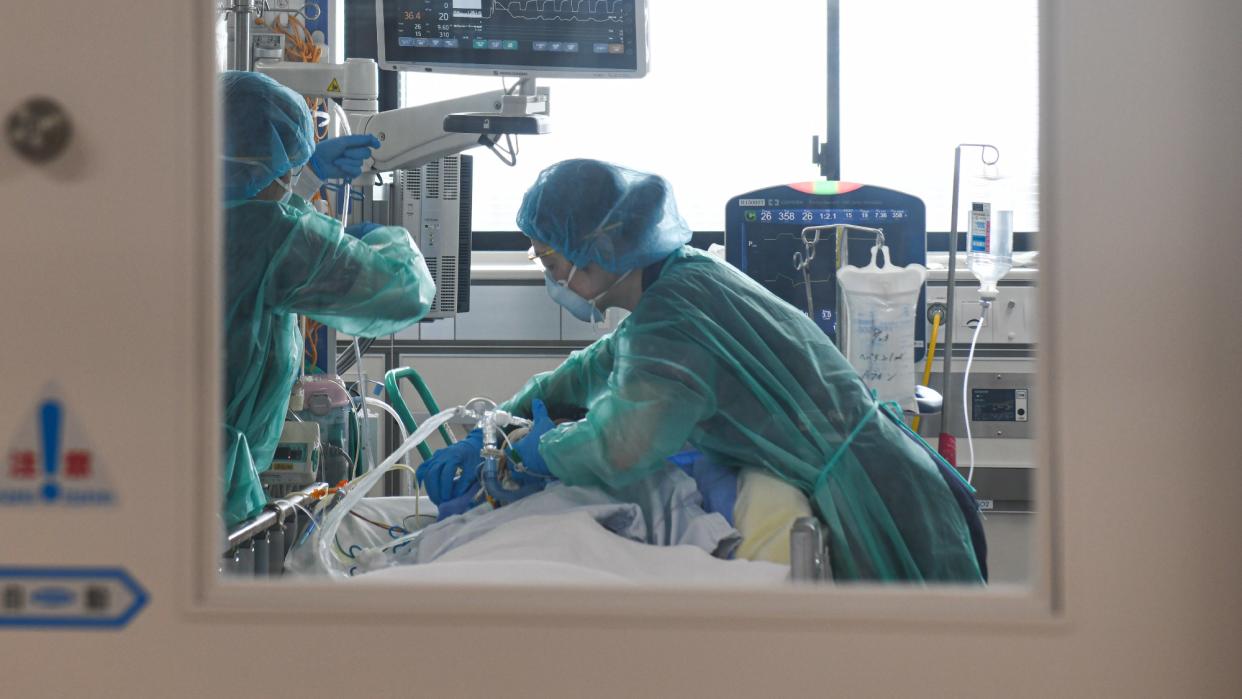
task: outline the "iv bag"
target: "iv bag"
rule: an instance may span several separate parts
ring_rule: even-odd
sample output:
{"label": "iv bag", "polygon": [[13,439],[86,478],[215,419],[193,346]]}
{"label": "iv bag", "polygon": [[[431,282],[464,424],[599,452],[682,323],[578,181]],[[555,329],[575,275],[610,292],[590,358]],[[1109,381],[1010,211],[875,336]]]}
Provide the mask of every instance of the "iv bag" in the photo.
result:
{"label": "iv bag", "polygon": [[981,295],[994,300],[997,294],[997,282],[1006,275],[1012,266],[1014,202],[1015,198],[1013,179],[1004,176],[993,166],[984,173],[985,188],[983,198],[972,200],[967,250],[967,260],[969,269],[979,282]]}
{"label": "iv bag", "polygon": [[[892,264],[887,246],[872,249],[872,262],[866,267],[847,266],[839,271],[838,279],[845,300],[847,329],[845,352],[851,364],[880,401],[896,401],[904,410],[915,411],[915,333],[918,316],[917,300],[927,275],[926,268],[916,263],[903,268]],[[884,256],[884,267],[877,266],[877,256],[881,251]]]}

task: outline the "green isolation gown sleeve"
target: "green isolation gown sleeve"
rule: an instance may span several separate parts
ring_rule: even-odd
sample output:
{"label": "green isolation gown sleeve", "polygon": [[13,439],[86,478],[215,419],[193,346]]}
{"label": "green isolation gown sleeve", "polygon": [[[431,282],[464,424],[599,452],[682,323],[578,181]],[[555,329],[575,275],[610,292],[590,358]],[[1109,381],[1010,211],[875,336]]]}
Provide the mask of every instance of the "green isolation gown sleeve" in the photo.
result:
{"label": "green isolation gown sleeve", "polygon": [[237,202],[226,207],[226,299],[225,318],[226,352],[225,461],[223,468],[224,518],[229,526],[256,514],[266,502],[258,475],[269,467],[283,427],[303,348],[295,315],[305,315],[345,333],[368,337],[392,334],[420,320],[428,311],[436,289],[422,256],[404,229],[392,227],[375,228],[360,240],[342,233],[338,222],[312,210],[306,202],[295,196],[289,204],[261,201]]}
{"label": "green isolation gown sleeve", "polygon": [[568,483],[615,489],[650,474],[687,441],[722,466],[763,468],[805,492],[827,527],[833,573],[838,580],[981,583],[982,579],[964,516],[940,473],[932,451],[905,432],[889,408],[878,405],[846,359],[810,319],[727,264],[687,247],[669,256],[658,279],[645,289],[638,305],[608,338],[571,357],[560,369],[535,379],[510,403],[520,412],[534,396],[554,401],[570,398],[589,410],[585,419],[557,427],[542,437],[539,450],[554,475]]}
{"label": "green isolation gown sleeve", "polygon": [[697,424],[716,412],[711,374],[717,366],[694,338],[692,324],[672,318],[662,323],[659,333],[634,333],[631,326],[642,325],[645,314],[636,313],[622,322],[610,340],[615,356],[611,373],[593,372],[586,384],[597,388],[586,400],[587,415],[583,420],[559,427],[543,437],[539,449],[553,474],[570,485],[599,485],[616,490],[667,466],[666,457],[682,449]]}
{"label": "green isolation gown sleeve", "polygon": [[306,209],[301,209],[298,220],[277,252],[279,263],[273,268],[272,283],[267,289],[267,300],[275,312],[305,315],[341,332],[362,337],[374,337],[392,334],[426,315],[437,290],[423,258],[405,228],[384,226],[374,229],[360,240],[341,233],[338,221]]}
{"label": "green isolation gown sleeve", "polygon": [[543,400],[553,415],[568,409],[586,409],[593,399],[606,389],[613,367],[613,341],[611,333],[585,348],[574,352],[554,371],[539,374],[530,379],[514,397],[502,404],[502,408],[515,414],[527,416],[531,415],[531,401],[536,398]]}

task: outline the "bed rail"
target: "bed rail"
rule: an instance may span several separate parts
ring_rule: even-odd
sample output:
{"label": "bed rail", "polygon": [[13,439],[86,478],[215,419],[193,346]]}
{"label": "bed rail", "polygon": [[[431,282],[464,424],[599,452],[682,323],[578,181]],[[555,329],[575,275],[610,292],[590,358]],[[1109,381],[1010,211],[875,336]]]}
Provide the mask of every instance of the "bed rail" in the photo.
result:
{"label": "bed rail", "polygon": [[[236,577],[278,577],[283,574],[285,558],[294,545],[309,529],[311,521],[306,511],[310,510],[329,494],[327,483],[319,483],[268,504],[262,513],[238,525],[228,534],[226,551],[219,567],[221,573]],[[832,578],[823,526],[816,517],[803,517],[796,520],[790,531],[790,580],[798,582],[830,582]]]}
{"label": "bed rail", "polygon": [[798,582],[808,582],[831,581],[832,577],[827,550],[827,542],[822,525],[816,517],[801,517],[796,520],[790,530],[790,580]]}
{"label": "bed rail", "polygon": [[260,514],[239,524],[228,533],[225,553],[218,570],[225,575],[241,577],[277,577],[283,574],[285,557],[293,546],[312,524],[307,512],[327,495],[329,488],[326,483],[316,483],[302,490],[269,503]]}

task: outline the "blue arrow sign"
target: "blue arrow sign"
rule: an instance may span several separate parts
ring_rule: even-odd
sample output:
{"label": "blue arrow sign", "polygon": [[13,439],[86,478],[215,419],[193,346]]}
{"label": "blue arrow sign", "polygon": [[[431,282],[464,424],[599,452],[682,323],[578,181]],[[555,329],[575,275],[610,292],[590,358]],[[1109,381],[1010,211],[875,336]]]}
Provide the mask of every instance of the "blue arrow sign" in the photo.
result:
{"label": "blue arrow sign", "polygon": [[0,567],[0,627],[120,629],[127,625],[145,605],[148,599],[146,591],[122,568],[69,567]]}

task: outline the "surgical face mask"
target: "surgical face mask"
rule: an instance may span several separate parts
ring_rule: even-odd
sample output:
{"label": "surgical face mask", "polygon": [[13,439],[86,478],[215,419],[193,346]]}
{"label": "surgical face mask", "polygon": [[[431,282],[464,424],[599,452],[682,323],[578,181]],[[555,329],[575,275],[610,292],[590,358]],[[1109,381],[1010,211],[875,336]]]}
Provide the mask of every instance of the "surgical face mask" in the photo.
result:
{"label": "surgical face mask", "polygon": [[296,184],[300,176],[302,169],[301,168],[292,172],[288,184],[279,178],[275,180],[285,191],[279,200],[279,203],[286,204],[290,201],[293,194],[293,188]]}
{"label": "surgical face mask", "polygon": [[287,204],[291,199],[293,192],[290,184],[285,184],[282,179],[275,180],[285,191],[277,201],[282,204]]}
{"label": "surgical face mask", "polygon": [[545,286],[550,297],[559,305],[566,309],[573,316],[581,321],[602,324],[606,317],[596,306],[597,302],[630,274],[629,270],[606,289],[589,300],[572,291],[568,286],[577,270],[576,265],[571,268],[570,276],[564,281],[556,280],[550,270],[545,270]]}

